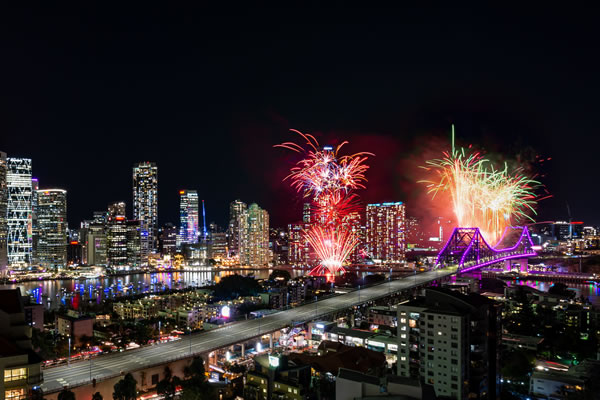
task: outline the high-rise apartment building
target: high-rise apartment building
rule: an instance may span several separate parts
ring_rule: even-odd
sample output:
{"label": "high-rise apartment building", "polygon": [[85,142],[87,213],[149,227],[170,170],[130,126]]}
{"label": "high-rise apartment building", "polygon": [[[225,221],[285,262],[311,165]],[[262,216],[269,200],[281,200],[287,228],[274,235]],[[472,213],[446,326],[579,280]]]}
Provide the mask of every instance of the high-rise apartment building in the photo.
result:
{"label": "high-rise apartment building", "polygon": [[144,240],[142,240],[142,259],[147,261],[149,253],[153,251],[157,245],[158,215],[158,176],[156,164],[151,162],[143,162],[135,165],[133,169],[133,202],[134,206],[133,219],[140,221],[142,228],[142,235]]}
{"label": "high-rise apartment building", "polygon": [[240,233],[240,228],[242,216],[247,210],[247,204],[240,200],[236,200],[230,203],[230,214],[228,231],[229,235],[229,249],[230,255],[239,255],[240,251],[240,244],[241,240]]}
{"label": "high-rise apartment building", "polygon": [[32,166],[31,159],[21,158],[7,158],[7,185],[8,189],[7,208],[7,216],[8,236],[7,240],[8,260],[10,266],[25,266],[31,263],[32,259]]}
{"label": "high-rise apartment building", "polygon": [[8,264],[7,241],[8,232],[7,217],[7,201],[8,197],[7,180],[7,160],[6,153],[0,151],[0,278],[6,274]]}
{"label": "high-rise apartment building", "polygon": [[433,386],[437,396],[454,399],[499,399],[500,386],[499,347],[501,337],[501,305],[478,294],[463,295],[457,292],[444,289],[425,289],[425,296],[398,305],[398,375],[405,377],[422,380],[426,383]]}
{"label": "high-rise apartment building", "polygon": [[390,203],[384,203],[368,204],[366,211],[366,250],[374,260],[388,264],[400,263],[404,262],[406,245],[405,236],[405,205],[401,202],[392,202]]}
{"label": "high-rise apartment building", "polygon": [[199,224],[198,193],[194,190],[182,190],[179,192],[180,196],[180,219],[179,240],[179,244],[185,243],[189,244],[198,243],[199,229],[198,231]]}
{"label": "high-rise apartment building", "polygon": [[256,203],[252,203],[242,215],[240,219],[240,228],[239,232],[240,238],[240,264],[256,267],[267,266],[271,258],[269,254],[269,216],[267,211],[261,209]]}
{"label": "high-rise apartment building", "polygon": [[39,236],[37,243],[37,256],[39,264],[47,268],[56,269],[60,269],[66,266],[67,262],[67,245],[68,235],[67,212],[67,191],[60,189],[44,189],[37,191],[37,205],[36,209],[37,219],[37,225]]}
{"label": "high-rise apartment building", "polygon": [[126,209],[126,204],[123,202],[117,202],[108,206],[108,219],[106,227],[107,247],[107,257],[108,265],[112,267],[122,267],[127,265],[127,232]]}
{"label": "high-rise apartment building", "polygon": [[142,226],[140,221],[132,220],[128,220],[126,226],[126,248],[127,264],[132,268],[137,268],[141,267],[142,263],[141,257],[142,231]]}

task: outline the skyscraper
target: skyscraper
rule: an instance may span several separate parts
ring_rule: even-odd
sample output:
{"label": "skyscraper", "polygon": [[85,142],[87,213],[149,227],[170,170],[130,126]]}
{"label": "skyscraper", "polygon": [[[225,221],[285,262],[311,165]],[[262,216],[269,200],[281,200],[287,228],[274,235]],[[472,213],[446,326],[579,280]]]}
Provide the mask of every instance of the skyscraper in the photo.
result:
{"label": "skyscraper", "polygon": [[7,243],[8,230],[7,219],[7,200],[8,196],[7,181],[7,164],[6,153],[0,151],[0,278],[6,274],[8,262]]}
{"label": "skyscraper", "polygon": [[149,162],[142,162],[135,165],[133,169],[133,190],[134,220],[139,220],[142,227],[142,235],[144,240],[142,240],[142,260],[147,260],[150,252],[156,248],[157,242],[158,216],[158,182],[157,167],[155,163]]}
{"label": "skyscraper", "polygon": [[141,225],[140,221],[133,220],[129,220],[126,224],[126,248],[127,264],[132,268],[139,268],[141,265],[141,236]]}
{"label": "skyscraper", "polygon": [[391,203],[384,203],[368,204],[366,211],[366,246],[367,252],[371,255],[374,260],[379,260],[383,263],[402,263],[405,259],[405,250],[406,246],[405,235],[405,205],[401,202],[393,202]]}
{"label": "skyscraper", "polygon": [[230,215],[228,231],[229,231],[229,249],[230,255],[239,255],[240,251],[240,224],[242,216],[247,210],[247,205],[240,200],[236,200],[230,203]]}
{"label": "skyscraper", "polygon": [[126,210],[126,206],[124,202],[117,202],[108,206],[108,220],[106,228],[107,244],[107,257],[108,265],[112,267],[124,267],[127,263],[127,231]]}
{"label": "skyscraper", "polygon": [[32,164],[31,159],[19,158],[7,158],[7,181],[8,191],[7,214],[8,236],[7,240],[9,265],[16,266],[25,266],[31,263],[32,259],[32,178]]}
{"label": "skyscraper", "polygon": [[196,190],[180,190],[180,219],[179,240],[179,244],[184,243],[192,244],[198,242],[198,237],[199,233],[198,228],[199,224],[198,195]]}
{"label": "skyscraper", "polygon": [[37,218],[36,212],[38,203],[37,196],[37,192],[39,189],[39,180],[36,178],[32,178],[32,240],[32,263],[38,263],[37,253],[37,249],[39,237]]}
{"label": "skyscraper", "polygon": [[271,258],[269,255],[269,216],[266,210],[261,209],[256,203],[252,203],[248,208],[241,216],[239,233],[240,239],[240,264],[256,267],[267,266]]}
{"label": "skyscraper", "polygon": [[54,269],[60,269],[67,265],[67,237],[68,233],[67,214],[67,191],[60,189],[45,189],[43,190],[38,190],[37,195],[38,202],[36,212],[37,216],[39,237],[37,247],[37,253],[38,261],[43,267]]}

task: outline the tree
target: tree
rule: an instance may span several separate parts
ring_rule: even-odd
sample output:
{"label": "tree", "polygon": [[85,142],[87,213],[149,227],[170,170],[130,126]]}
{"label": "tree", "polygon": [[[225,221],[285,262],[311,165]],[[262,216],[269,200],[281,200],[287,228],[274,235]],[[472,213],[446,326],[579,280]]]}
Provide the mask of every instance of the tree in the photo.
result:
{"label": "tree", "polygon": [[92,396],[92,400],[103,400],[103,396],[99,393],[101,392],[95,392]]}
{"label": "tree", "polygon": [[280,269],[274,269],[272,273],[269,276],[269,280],[272,281],[276,280],[278,278],[282,278],[279,280],[283,280],[285,282],[290,281],[291,277],[290,273],[286,270]]}
{"label": "tree", "polygon": [[64,388],[58,395],[57,399],[60,400],[75,400],[75,395],[73,392],[66,388]]}
{"label": "tree", "polygon": [[262,290],[257,280],[253,277],[245,277],[237,274],[228,276],[223,277],[215,287],[214,292],[214,297],[221,300],[232,299],[237,299],[238,297],[249,296],[254,296]]}
{"label": "tree", "polygon": [[135,400],[137,396],[137,383],[133,377],[131,373],[127,373],[124,378],[118,382],[114,385],[113,400]]}
{"label": "tree", "polygon": [[206,400],[215,398],[215,394],[213,388],[207,384],[203,359],[198,357],[193,359],[191,364],[184,369],[184,374],[186,378],[182,383],[183,392],[181,398],[184,400]]}
{"label": "tree", "polygon": [[181,380],[177,377],[173,375],[171,369],[166,365],[164,371],[164,376],[163,380],[159,381],[156,387],[157,393],[164,396],[165,399],[169,400],[174,398],[177,390],[177,387],[181,385]]}
{"label": "tree", "polygon": [[549,294],[564,296],[569,297],[573,297],[575,296],[575,292],[568,289],[570,288],[565,284],[560,282],[557,282],[550,287],[548,291]]}

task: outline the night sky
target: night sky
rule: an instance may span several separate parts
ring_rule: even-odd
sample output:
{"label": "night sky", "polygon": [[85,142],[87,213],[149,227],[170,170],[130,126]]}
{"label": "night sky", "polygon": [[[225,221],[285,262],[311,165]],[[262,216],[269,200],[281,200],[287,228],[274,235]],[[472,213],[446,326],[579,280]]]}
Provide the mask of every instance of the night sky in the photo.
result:
{"label": "night sky", "polygon": [[[370,151],[377,154],[370,164],[368,189],[360,193],[365,202],[407,200],[410,213],[428,213],[428,205],[413,170],[425,153],[448,143],[450,124],[455,123],[460,144],[476,144],[498,160],[523,160],[528,171],[538,174],[554,197],[541,203],[539,219],[567,219],[567,201],[574,219],[600,225],[597,182],[600,139],[597,132],[600,85],[598,55],[598,16],[595,11],[545,7],[538,9],[377,9],[237,9],[232,3],[227,10],[135,7],[115,7],[8,9],[0,11],[0,49],[2,53],[0,96],[0,149],[12,156],[30,157],[42,188],[67,188],[70,227],[115,201],[125,200],[132,215],[131,168],[136,161],[156,161],[159,168],[159,221],[178,222],[178,189],[196,189],[206,202],[208,219],[223,225],[228,217],[228,203],[236,198],[259,204],[270,212],[273,225],[284,225],[300,217],[300,201],[281,179],[294,157],[273,145],[293,138],[290,127],[315,134],[324,144],[350,140],[349,151]],[[552,160],[537,163],[534,155]]]}

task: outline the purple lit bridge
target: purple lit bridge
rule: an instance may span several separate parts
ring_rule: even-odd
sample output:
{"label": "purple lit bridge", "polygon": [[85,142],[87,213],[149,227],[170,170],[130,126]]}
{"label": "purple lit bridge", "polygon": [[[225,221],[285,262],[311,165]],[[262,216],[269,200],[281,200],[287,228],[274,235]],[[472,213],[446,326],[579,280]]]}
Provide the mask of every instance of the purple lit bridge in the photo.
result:
{"label": "purple lit bridge", "polygon": [[456,266],[458,273],[470,271],[486,266],[503,262],[506,269],[510,271],[513,262],[518,262],[522,272],[528,271],[528,257],[536,256],[531,238],[527,227],[507,227],[498,243],[494,246],[490,246],[483,237],[479,228],[455,228],[447,243],[438,255],[436,262],[436,268]]}

